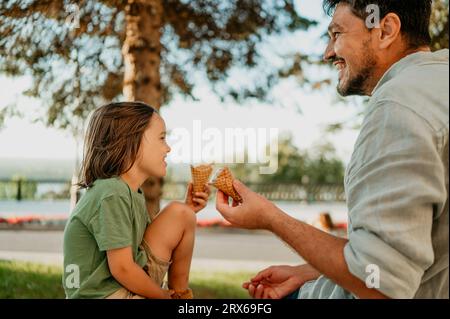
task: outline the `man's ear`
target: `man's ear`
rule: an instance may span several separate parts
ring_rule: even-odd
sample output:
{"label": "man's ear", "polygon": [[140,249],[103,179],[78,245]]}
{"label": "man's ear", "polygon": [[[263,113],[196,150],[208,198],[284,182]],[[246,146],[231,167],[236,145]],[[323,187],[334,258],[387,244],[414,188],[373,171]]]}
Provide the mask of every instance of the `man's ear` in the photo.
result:
{"label": "man's ear", "polygon": [[386,49],[391,45],[397,40],[398,40],[401,35],[401,21],[398,15],[394,13],[388,13],[382,20],[380,23],[379,36],[379,49]]}

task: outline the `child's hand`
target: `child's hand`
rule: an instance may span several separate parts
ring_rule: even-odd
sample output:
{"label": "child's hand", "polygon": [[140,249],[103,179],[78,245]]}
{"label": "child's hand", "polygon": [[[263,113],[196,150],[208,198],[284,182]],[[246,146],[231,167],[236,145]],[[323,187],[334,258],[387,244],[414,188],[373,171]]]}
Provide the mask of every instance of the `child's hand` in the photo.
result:
{"label": "child's hand", "polygon": [[211,192],[211,187],[207,184],[205,184],[205,191],[203,192],[198,192],[194,194],[193,191],[193,184],[191,181],[188,185],[188,188],[185,203],[197,213],[205,207],[206,207],[209,196]]}

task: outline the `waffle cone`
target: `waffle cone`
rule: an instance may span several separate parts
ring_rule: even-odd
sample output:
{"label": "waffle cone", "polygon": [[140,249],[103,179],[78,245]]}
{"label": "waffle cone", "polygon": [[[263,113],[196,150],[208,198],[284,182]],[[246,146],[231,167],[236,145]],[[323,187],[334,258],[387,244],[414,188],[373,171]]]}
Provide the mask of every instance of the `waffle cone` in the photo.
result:
{"label": "waffle cone", "polygon": [[205,185],[209,180],[210,176],[212,172],[212,165],[200,165],[195,167],[191,165],[191,170],[193,185],[193,192],[204,192],[205,190]]}
{"label": "waffle cone", "polygon": [[225,167],[219,171],[213,180],[211,184],[215,187],[220,190],[227,195],[231,197],[237,202],[242,202],[242,198],[241,197],[236,191],[233,186],[233,181],[234,179],[232,174],[228,167]]}

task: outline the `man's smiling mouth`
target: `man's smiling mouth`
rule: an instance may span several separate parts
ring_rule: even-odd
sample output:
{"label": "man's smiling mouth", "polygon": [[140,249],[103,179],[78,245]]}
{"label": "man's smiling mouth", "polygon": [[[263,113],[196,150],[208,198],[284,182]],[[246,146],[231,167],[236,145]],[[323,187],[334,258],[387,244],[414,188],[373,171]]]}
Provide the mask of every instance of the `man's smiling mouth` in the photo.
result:
{"label": "man's smiling mouth", "polygon": [[340,61],[336,61],[333,63],[338,70],[338,71],[342,71],[345,67],[345,62],[341,60]]}
{"label": "man's smiling mouth", "polygon": [[338,74],[339,80],[342,76],[342,74],[346,66],[346,65],[345,61],[341,60],[338,60],[333,63],[337,69],[338,70]]}

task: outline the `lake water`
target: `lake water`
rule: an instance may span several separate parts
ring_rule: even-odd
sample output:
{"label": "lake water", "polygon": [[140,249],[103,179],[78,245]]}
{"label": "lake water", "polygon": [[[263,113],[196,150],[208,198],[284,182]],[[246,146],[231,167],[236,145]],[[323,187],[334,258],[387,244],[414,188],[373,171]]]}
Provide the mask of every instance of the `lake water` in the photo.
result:
{"label": "lake water", "polygon": [[[6,200],[0,202],[0,217],[15,217],[31,215],[36,215],[46,217],[68,217],[70,209],[70,204],[69,200],[37,201],[22,201]],[[323,202],[310,204],[287,201],[276,201],[275,204],[286,213],[297,219],[307,222],[311,222],[316,219],[319,214],[323,212],[329,212],[334,222],[345,222],[347,219],[347,208],[345,203],[341,202]],[[204,220],[223,217],[215,210],[215,201],[210,201],[205,209],[198,214],[198,220]],[[170,201],[162,200],[161,207],[163,207]]]}

